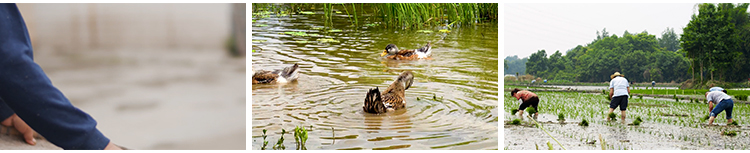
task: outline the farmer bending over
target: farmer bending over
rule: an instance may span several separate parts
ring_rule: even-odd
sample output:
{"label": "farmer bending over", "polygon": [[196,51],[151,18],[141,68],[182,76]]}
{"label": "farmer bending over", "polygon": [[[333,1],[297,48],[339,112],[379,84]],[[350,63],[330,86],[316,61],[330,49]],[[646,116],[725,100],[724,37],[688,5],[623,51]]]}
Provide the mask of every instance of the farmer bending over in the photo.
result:
{"label": "farmer bending over", "polygon": [[[726,110],[726,114],[727,124],[732,123],[732,112],[734,103],[731,97],[732,96],[730,96],[726,94],[726,90],[721,90],[723,91],[710,91],[706,93],[706,98],[709,102],[709,108],[710,114],[709,123],[707,124],[711,125],[713,122],[716,116],[723,111]],[[716,103],[715,105],[713,104]]]}
{"label": "farmer bending over", "polygon": [[[626,116],[626,110],[628,102],[628,99],[630,91],[628,81],[624,76],[618,72],[616,72],[610,76],[612,80],[610,81],[609,92],[609,96],[611,100],[610,105],[609,112],[606,114],[611,114],[614,110],[616,108],[619,106],[621,111],[621,118],[624,123]],[[607,120],[610,120],[609,116],[607,116]]]}
{"label": "farmer bending over", "polygon": [[526,90],[521,90],[517,88],[516,88],[511,91],[511,96],[515,97],[517,100],[521,99],[522,103],[519,107],[518,114],[519,112],[519,117],[523,118],[523,113],[526,108],[530,106],[531,106],[537,111],[534,115],[533,118],[537,118],[539,110],[538,108],[539,100],[538,96],[536,94]]}

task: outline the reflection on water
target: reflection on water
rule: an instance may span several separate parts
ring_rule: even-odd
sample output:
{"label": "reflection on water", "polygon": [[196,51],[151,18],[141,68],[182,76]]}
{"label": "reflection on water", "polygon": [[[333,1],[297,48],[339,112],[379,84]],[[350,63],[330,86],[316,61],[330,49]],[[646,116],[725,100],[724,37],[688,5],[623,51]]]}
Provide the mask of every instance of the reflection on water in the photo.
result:
{"label": "reflection on water", "polygon": [[[286,149],[296,149],[292,130],[297,126],[312,127],[306,145],[310,149],[498,149],[498,111],[498,76],[497,23],[454,28],[448,33],[436,32],[442,27],[424,27],[434,33],[417,33],[418,29],[406,30],[351,25],[343,14],[334,16],[333,27],[342,31],[332,31],[323,27],[325,21],[320,11],[313,15],[271,16],[267,18],[254,18],[252,33],[253,48],[252,59],[253,70],[281,69],[297,62],[300,66],[300,78],[289,84],[252,84],[252,149],[259,149],[262,145],[262,129],[268,130],[269,149],[280,138],[282,129],[290,132],[284,135]],[[362,107],[366,92],[371,88],[377,87],[384,89],[402,72],[408,70],[414,71],[414,84],[406,92],[406,109],[379,115],[364,113]],[[432,60],[402,61],[384,61],[379,57],[386,45],[392,43],[398,45],[400,49],[417,49],[428,42],[433,42]],[[284,32],[305,32],[306,36],[296,36]],[[332,39],[340,42],[321,43],[318,39]]]}

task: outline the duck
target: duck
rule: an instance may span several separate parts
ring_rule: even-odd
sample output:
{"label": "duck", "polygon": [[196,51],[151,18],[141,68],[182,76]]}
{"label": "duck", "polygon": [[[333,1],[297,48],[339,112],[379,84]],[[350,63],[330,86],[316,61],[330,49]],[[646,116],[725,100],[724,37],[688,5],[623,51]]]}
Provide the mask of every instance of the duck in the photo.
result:
{"label": "duck", "polygon": [[388,44],[383,52],[382,54],[381,52],[381,57],[384,57],[388,59],[399,60],[408,60],[423,59],[428,58],[428,57],[431,53],[431,49],[432,45],[428,42],[424,47],[418,49],[410,50],[399,50],[397,46],[394,44]]}
{"label": "duck", "polygon": [[251,68],[252,73],[252,84],[262,84],[283,83],[287,83],[296,80],[299,76],[299,65],[295,63],[294,65],[281,69],[274,70],[272,71],[262,70],[256,71]]}
{"label": "duck", "polygon": [[381,93],[377,87],[369,89],[365,98],[364,103],[363,110],[368,113],[379,114],[397,110],[405,108],[406,103],[405,100],[405,90],[409,89],[413,82],[414,77],[411,71],[405,71],[394,81]]}

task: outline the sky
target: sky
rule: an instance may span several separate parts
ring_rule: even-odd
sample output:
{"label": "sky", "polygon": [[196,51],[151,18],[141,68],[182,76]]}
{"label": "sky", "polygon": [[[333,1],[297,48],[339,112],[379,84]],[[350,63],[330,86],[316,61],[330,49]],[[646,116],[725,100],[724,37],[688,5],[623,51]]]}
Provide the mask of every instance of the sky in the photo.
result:
{"label": "sky", "polygon": [[548,56],[558,50],[565,55],[565,51],[574,48],[578,45],[585,45],[596,39],[597,32],[605,28],[610,35],[622,36],[626,30],[630,33],[638,33],[646,31],[660,39],[661,33],[669,27],[673,29],[678,35],[682,34],[682,30],[689,22],[694,12],[694,3],[656,3],[622,4],[611,3],[605,4],[537,4],[505,4],[503,9],[504,15],[504,57],[516,55],[520,58],[527,57],[539,50],[545,49]]}

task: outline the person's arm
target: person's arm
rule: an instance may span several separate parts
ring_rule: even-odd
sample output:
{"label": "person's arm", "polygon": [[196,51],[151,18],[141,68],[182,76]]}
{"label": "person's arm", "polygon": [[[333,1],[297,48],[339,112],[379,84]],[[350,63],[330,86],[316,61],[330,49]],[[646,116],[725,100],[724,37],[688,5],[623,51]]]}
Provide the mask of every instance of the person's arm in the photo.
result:
{"label": "person's arm", "polygon": [[709,113],[713,110],[714,104],[714,102],[713,101],[709,101],[709,105],[708,103],[709,107]]}
{"label": "person's arm", "polygon": [[51,82],[39,65],[33,62],[32,47],[24,21],[15,4],[0,4],[0,50],[0,96],[11,109],[32,128],[52,143],[64,149],[103,149],[111,142],[96,127],[97,122],[90,116],[72,105],[68,100]]}
{"label": "person's arm", "polygon": [[627,89],[628,95],[630,95],[631,94],[630,89],[628,86]]}
{"label": "person's arm", "polygon": [[609,98],[612,99],[613,94],[614,90],[615,89],[611,88],[609,90]]}

